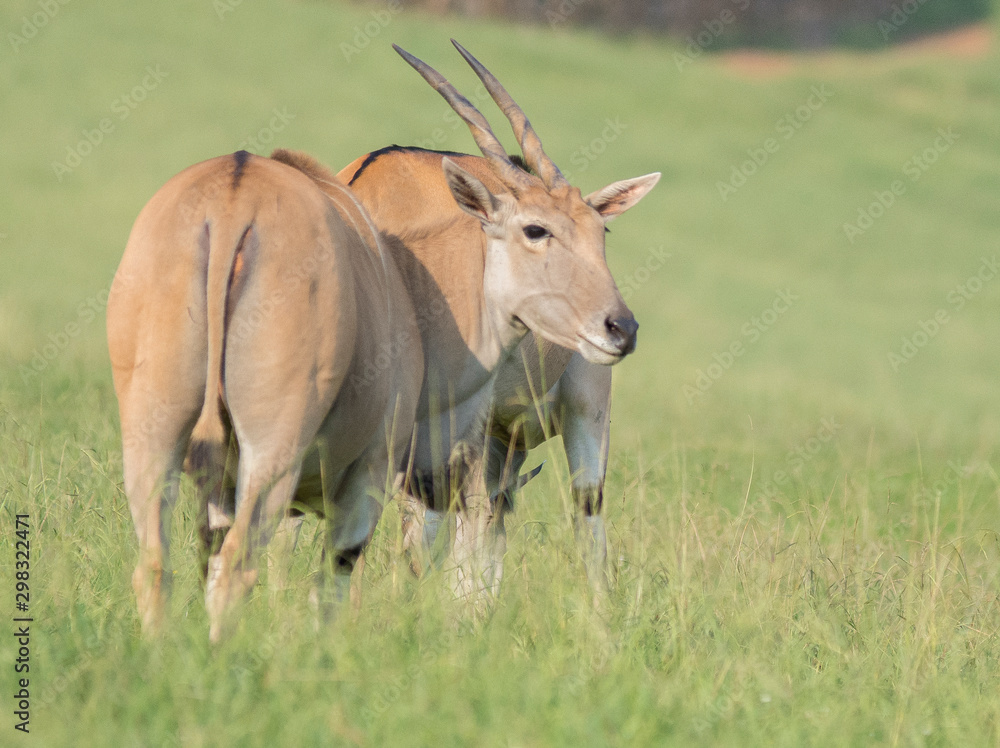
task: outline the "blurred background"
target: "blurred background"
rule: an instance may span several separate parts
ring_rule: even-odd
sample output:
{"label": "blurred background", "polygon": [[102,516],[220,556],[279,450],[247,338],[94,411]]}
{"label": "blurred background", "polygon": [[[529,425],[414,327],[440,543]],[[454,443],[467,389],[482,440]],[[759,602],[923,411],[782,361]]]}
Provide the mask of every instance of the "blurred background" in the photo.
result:
{"label": "blurred background", "polygon": [[[706,47],[712,49],[742,46],[761,46],[805,49],[835,45],[862,47],[881,47],[918,36],[981,21],[990,16],[991,0],[910,0],[906,3],[887,0],[703,0],[490,0],[417,0],[405,5],[423,8],[436,13],[457,13],[473,17],[493,17],[521,23],[571,24],[598,28],[613,33],[644,31],[679,38],[708,31],[715,37]],[[905,28],[888,29],[901,19],[906,19]]]}
{"label": "blurred background", "polygon": [[[264,155],[279,146],[307,150],[336,170],[370,150],[394,143],[463,151],[475,149],[470,136],[432,91],[390,49],[395,41],[437,67],[484,110],[511,151],[516,145],[496,109],[448,42],[455,36],[494,70],[529,114],[552,157],[585,193],[618,179],[660,170],[665,178],[639,207],[615,223],[607,245],[610,262],[642,324],[640,353],[617,369],[619,441],[660,440],[666,431],[689,443],[718,443],[719,436],[748,444],[750,417],[757,435],[782,450],[816,429],[820,418],[837,412],[855,433],[837,443],[867,450],[870,435],[889,428],[887,443],[907,455],[918,445],[986,454],[995,443],[1000,401],[993,385],[1000,354],[990,343],[1000,330],[994,311],[1000,285],[986,282],[959,306],[950,297],[998,247],[1000,80],[993,9],[983,0],[872,2],[602,2],[598,0],[338,3],[315,0],[195,0],[141,9],[113,1],[95,8],[52,0],[16,0],[2,8],[4,117],[0,122],[0,352],[7,396],[27,399],[91,382],[113,413],[103,332],[103,300],[135,215],[159,186],[189,164],[243,147]],[[899,364],[908,340],[942,308],[949,321]],[[796,297],[788,313],[755,323],[785,288]],[[747,344],[732,362],[726,352],[735,343]]]}
{"label": "blurred background", "polygon": [[[664,177],[650,196],[609,228],[608,261],[641,326],[637,352],[617,366],[607,507],[622,621],[644,621],[613,687],[631,681],[631,697],[596,689],[533,722],[532,711],[442,671],[436,694],[477,695],[499,729],[528,723],[521,744],[546,743],[543,731],[629,721],[634,693],[644,693],[649,715],[703,714],[725,679],[774,677],[767,698],[752,689],[730,693],[744,715],[760,715],[761,743],[781,742],[767,708],[855,744],[874,736],[922,745],[923,714],[944,713],[996,743],[996,635],[1000,478],[1000,56],[996,4],[986,0],[182,0],[168,3],[7,0],[0,6],[0,500],[8,512],[30,505],[46,532],[47,611],[53,661],[75,662],[78,632],[96,631],[130,653],[135,625],[128,579],[135,539],[121,489],[120,435],[104,336],[104,307],[109,286],[137,212],[172,175],[196,162],[242,148],[265,155],[277,146],[307,151],[336,171],[366,152],[391,144],[473,152],[473,140],[447,106],[390,48],[397,43],[441,71],[483,111],[511,152],[517,146],[502,117],[448,40],[454,36],[499,77],[533,122],[547,152],[585,194],[611,182],[660,170]],[[969,541],[963,561],[979,565],[950,578],[956,621],[973,601],[987,613],[946,648],[910,631],[912,620],[957,632],[934,605],[907,618],[895,608],[895,581],[801,617],[780,606],[812,598],[761,594],[760,615],[728,641],[714,615],[751,608],[727,551],[756,536],[793,549],[777,557],[784,580],[827,579],[832,590],[857,578],[826,561],[846,548],[874,585],[939,558],[926,550]],[[528,466],[549,457],[549,467],[525,491],[511,527],[511,558],[553,552],[552,564],[524,564],[506,593],[516,631],[578,631],[530,602],[551,599],[531,586],[562,579],[558,547],[528,540],[525,528],[561,527],[565,467],[555,445],[537,451]],[[118,718],[108,712],[135,681],[147,677],[126,662],[73,682],[97,736]],[[513,661],[506,632],[482,647],[496,647],[488,668],[506,673],[509,699],[537,675],[560,670],[544,659],[546,636]],[[201,596],[191,556],[192,509],[182,501],[177,605],[197,617]],[[394,567],[390,533],[365,572],[377,595]],[[773,548],[738,562],[756,567],[760,590],[775,591]],[[269,718],[254,705],[264,696],[230,683],[247,726]],[[787,655],[815,690],[791,688],[774,664]],[[138,721],[151,702],[168,703],[141,689],[122,709]],[[704,693],[675,678],[679,662],[703,675]],[[395,618],[392,605],[372,608],[371,636]],[[905,662],[953,663],[937,680]],[[979,671],[947,657],[975,649]],[[692,586],[656,586],[654,571]],[[407,735],[406,710],[385,713]],[[887,666],[897,640],[915,643]],[[851,652],[864,652],[868,669],[855,672]],[[856,621],[870,621],[862,639],[851,639]],[[856,603],[861,613],[846,623],[838,616]],[[786,734],[788,745],[808,742],[799,731]]]}

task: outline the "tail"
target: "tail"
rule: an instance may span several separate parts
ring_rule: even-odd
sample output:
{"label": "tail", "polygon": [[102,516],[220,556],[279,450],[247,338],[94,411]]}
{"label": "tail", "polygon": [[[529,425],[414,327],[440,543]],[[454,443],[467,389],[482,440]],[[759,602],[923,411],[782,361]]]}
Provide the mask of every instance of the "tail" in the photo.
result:
{"label": "tail", "polygon": [[203,515],[201,530],[206,552],[213,553],[219,549],[211,547],[222,541],[217,531],[226,529],[231,523],[230,512],[223,510],[222,497],[229,433],[224,394],[225,348],[230,291],[234,277],[240,270],[244,246],[253,228],[252,217],[248,221],[228,216],[206,227],[208,250],[206,286],[207,336],[207,361],[205,397],[202,409],[191,436],[189,451],[189,469],[197,484]]}

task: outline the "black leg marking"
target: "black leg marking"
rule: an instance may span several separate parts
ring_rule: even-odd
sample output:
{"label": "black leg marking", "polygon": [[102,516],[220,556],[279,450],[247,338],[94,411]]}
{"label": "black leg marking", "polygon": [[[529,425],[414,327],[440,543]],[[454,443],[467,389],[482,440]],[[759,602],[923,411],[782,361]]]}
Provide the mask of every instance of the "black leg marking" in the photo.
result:
{"label": "black leg marking", "polygon": [[429,506],[433,506],[434,488],[434,479],[433,474],[418,470],[413,470],[406,483],[405,488],[406,492],[422,501]]}
{"label": "black leg marking", "polygon": [[577,506],[583,510],[585,516],[592,516],[600,513],[603,505],[603,485],[599,485],[582,488],[573,488],[573,495],[576,502]]}
{"label": "black leg marking", "polygon": [[420,500],[428,508],[443,511],[448,511],[452,493],[458,490],[461,486],[458,482],[462,476],[448,465],[435,472],[427,472],[414,470],[407,482],[405,488],[406,492]]}
{"label": "black leg marking", "polygon": [[335,572],[342,574],[351,574],[363,550],[363,546],[356,546],[356,547],[339,551],[335,555],[334,562]]}
{"label": "black leg marking", "polygon": [[199,551],[199,565],[201,573],[201,581],[204,585],[207,579],[208,567],[209,559],[220,552],[225,537],[228,532],[228,528],[213,530],[209,529],[207,522],[199,528],[199,536],[201,541],[201,545]]}

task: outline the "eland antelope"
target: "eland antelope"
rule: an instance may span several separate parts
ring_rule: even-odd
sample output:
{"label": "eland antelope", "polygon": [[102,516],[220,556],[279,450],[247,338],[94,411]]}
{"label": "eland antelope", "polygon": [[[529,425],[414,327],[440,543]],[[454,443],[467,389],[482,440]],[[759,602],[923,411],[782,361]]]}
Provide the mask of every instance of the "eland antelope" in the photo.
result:
{"label": "eland antelope", "polygon": [[[113,284],[107,311],[108,340],[122,427],[125,488],[140,546],[133,584],[144,630],[157,630],[164,618],[167,587],[169,517],[183,463],[197,480],[202,507],[200,523],[211,641],[219,641],[232,617],[231,610],[257,580],[257,556],[294,501],[325,516],[324,564],[334,567],[334,590],[322,599],[328,605],[343,594],[353,567],[381,512],[379,500],[394,480],[410,440],[424,366],[415,314],[404,281],[362,206],[335,176],[306,156],[284,151],[264,159],[242,151],[194,165],[165,183],[137,217]],[[235,490],[222,479],[227,461],[236,462]]]}
{"label": "eland antelope", "polygon": [[[578,512],[576,524],[591,581],[601,586],[607,546],[600,508],[608,454],[611,367],[635,349],[637,324],[615,285],[605,259],[605,225],[642,199],[658,183],[659,173],[616,182],[585,197],[570,185],[547,155],[527,118],[497,79],[457,42],[453,42],[509,120],[523,153],[527,171],[510,159],[483,116],[437,72],[402,49],[395,47],[468,125],[483,157],[394,146],[362,155],[338,174],[367,208],[403,272],[412,296],[426,306],[417,312],[428,366],[417,416],[418,448],[404,506],[404,538],[418,572],[446,518],[452,490],[461,487],[454,548],[459,593],[497,592],[506,545],[503,519],[528,450],[557,432],[563,435]],[[481,448],[460,478],[434,468],[464,441],[481,439]]]}

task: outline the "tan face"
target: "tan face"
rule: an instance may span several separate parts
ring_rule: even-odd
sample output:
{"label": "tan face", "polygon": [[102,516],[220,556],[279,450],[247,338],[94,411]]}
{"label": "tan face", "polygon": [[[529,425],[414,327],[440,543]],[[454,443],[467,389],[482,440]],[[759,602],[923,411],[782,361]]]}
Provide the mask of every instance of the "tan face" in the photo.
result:
{"label": "tan face", "polygon": [[552,342],[578,352],[589,362],[613,365],[635,349],[638,324],[620,295],[605,259],[605,224],[639,201],[658,181],[659,173],[620,182],[584,198],[577,188],[566,185],[547,190],[539,180],[517,186],[516,194],[493,195],[479,180],[446,158],[443,164],[448,183],[460,207],[480,220],[488,239],[484,288],[496,329],[510,332],[512,338],[529,330]]}

